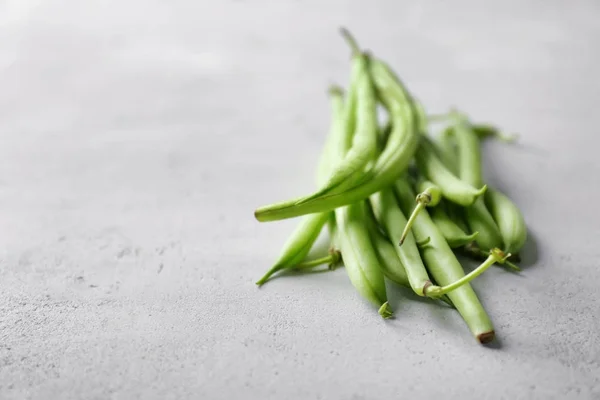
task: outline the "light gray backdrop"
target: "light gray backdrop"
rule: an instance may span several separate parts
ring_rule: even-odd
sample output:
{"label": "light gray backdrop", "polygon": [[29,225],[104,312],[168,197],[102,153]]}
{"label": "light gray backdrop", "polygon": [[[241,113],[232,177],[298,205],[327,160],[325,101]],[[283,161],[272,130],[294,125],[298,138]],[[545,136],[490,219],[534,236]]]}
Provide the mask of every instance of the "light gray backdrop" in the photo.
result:
{"label": "light gray backdrop", "polygon": [[[584,399],[600,397],[599,278],[598,150],[600,91],[598,43],[600,39],[600,3],[595,1],[316,1],[0,0],[0,399],[390,399],[395,398]],[[442,112],[456,104],[475,118],[521,134],[519,146],[485,143],[485,167],[488,180],[506,191],[522,207],[534,239],[525,250],[527,269],[519,276],[494,267],[474,284],[494,321],[499,341],[492,349],[477,345],[456,313],[428,303],[408,300],[396,289],[389,294],[398,318],[386,323],[354,292],[342,268],[332,273],[278,279],[258,290],[253,282],[271,265],[295,221],[259,225],[253,218],[254,207],[308,192],[313,186],[314,169],[330,120],[325,88],[331,82],[347,83],[349,54],[336,29],[348,25],[363,46],[389,61],[431,112]]]}

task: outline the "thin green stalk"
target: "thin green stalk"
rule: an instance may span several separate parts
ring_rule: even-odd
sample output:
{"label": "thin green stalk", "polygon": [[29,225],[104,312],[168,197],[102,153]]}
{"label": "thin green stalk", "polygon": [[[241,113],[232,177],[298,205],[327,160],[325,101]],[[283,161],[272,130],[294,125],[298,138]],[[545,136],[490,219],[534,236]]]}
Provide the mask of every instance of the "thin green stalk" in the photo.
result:
{"label": "thin green stalk", "polygon": [[441,287],[433,288],[427,292],[428,294],[435,297],[450,293],[465,284],[470,282],[484,272],[495,263],[504,264],[511,255],[510,253],[506,254],[497,248],[493,248],[490,252],[486,260],[475,269],[468,274],[450,284]]}
{"label": "thin green stalk", "polygon": [[319,258],[303,262],[292,268],[298,270],[304,270],[313,268],[324,264],[328,264],[328,268],[331,270],[335,269],[341,259],[341,253],[337,250],[331,250],[329,255]]}

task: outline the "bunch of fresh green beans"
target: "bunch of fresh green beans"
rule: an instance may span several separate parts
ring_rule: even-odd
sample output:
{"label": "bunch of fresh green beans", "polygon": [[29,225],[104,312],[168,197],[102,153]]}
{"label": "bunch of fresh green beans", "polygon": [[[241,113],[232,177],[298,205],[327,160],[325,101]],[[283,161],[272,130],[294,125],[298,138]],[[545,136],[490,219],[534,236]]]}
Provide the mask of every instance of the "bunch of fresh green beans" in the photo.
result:
{"label": "bunch of fresh green beans", "polygon": [[[348,31],[342,27],[341,33],[352,49],[351,73],[348,91],[334,85],[329,91],[332,111],[331,125],[317,170],[317,190],[310,195],[262,207],[255,211],[255,218],[260,222],[303,217],[286,243],[277,262],[256,284],[262,285],[275,274],[288,270],[303,270],[326,264],[333,267],[342,261],[352,284],[363,297],[375,305],[384,319],[394,315],[387,299],[385,278],[412,289],[417,295],[443,301],[458,311],[477,340],[482,343],[493,341],[495,335],[492,323],[469,282],[495,263],[518,269],[513,263],[526,240],[527,230],[522,214],[507,196],[485,185],[482,174],[480,140],[491,135],[506,140],[493,126],[472,124],[467,117],[455,110],[437,119],[446,125],[444,132],[434,137],[429,132],[429,124],[435,120],[427,116],[423,107],[389,66],[371,53],[361,50]],[[326,224],[330,235],[331,248],[329,256],[311,260],[307,256]],[[466,275],[456,256],[458,252],[483,260],[479,266]],[[381,125],[378,115],[378,106],[386,110],[387,122]]]}

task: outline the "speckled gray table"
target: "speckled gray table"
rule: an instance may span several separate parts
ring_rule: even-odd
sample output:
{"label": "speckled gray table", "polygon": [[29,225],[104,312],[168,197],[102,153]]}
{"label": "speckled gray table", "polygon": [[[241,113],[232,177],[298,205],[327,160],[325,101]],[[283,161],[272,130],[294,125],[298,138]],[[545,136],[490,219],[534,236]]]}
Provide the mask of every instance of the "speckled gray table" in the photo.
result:
{"label": "speckled gray table", "polygon": [[[599,250],[600,216],[595,207],[599,198],[600,92],[598,43],[600,39],[600,3],[592,1],[351,2],[279,1],[3,0],[0,4],[0,399],[367,399],[418,398],[539,399],[600,398]],[[519,146],[485,143],[487,179],[510,194],[523,210],[533,237],[525,252],[526,269],[519,277],[494,267],[474,284],[494,320],[500,342],[490,349],[477,345],[456,313],[426,302],[412,301],[394,289],[390,297],[398,318],[386,323],[354,293],[342,268],[331,273],[279,279],[258,290],[252,282],[271,264],[295,221],[259,225],[252,217],[255,206],[301,194],[312,188],[314,168],[328,125],[327,83],[347,83],[348,53],[336,30],[342,24],[351,28],[362,44],[389,61],[433,113],[457,105],[479,120],[495,122],[521,134]]]}

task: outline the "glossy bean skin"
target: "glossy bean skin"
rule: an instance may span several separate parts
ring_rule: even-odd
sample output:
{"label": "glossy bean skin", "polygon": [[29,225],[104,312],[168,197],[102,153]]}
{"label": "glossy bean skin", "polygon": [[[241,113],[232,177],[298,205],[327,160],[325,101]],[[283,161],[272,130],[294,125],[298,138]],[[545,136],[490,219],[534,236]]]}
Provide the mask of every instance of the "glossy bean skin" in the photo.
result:
{"label": "glossy bean skin", "polygon": [[416,161],[419,169],[427,179],[436,184],[440,189],[444,197],[451,201],[464,206],[468,206],[474,203],[476,199],[482,195],[486,189],[486,185],[479,189],[462,180],[451,172],[438,157],[436,153],[435,148],[428,138],[423,137],[416,153]]}
{"label": "glossy bean skin", "polygon": [[361,295],[379,308],[380,315],[385,318],[389,318],[392,314],[387,303],[387,296],[383,272],[379,265],[379,260],[372,245],[368,228],[365,222],[366,217],[364,201],[341,207],[335,209],[335,215],[337,238],[337,243],[340,248],[346,271],[352,284]]}
{"label": "glossy bean skin", "polygon": [[[465,276],[464,270],[436,225],[431,219],[427,210],[424,210],[418,215],[413,228],[418,241],[430,237],[430,243],[422,249],[422,256],[429,271],[438,284],[444,286],[452,284]],[[495,336],[493,325],[488,315],[470,284],[466,284],[447,294],[465,321],[475,338],[481,343],[491,342]],[[406,212],[413,207],[414,197],[414,191],[406,181],[398,180],[395,186],[396,192],[402,209]]]}
{"label": "glossy bean skin", "polygon": [[[383,234],[379,228],[371,208],[367,207],[368,214],[366,223],[370,233],[372,242],[378,258],[380,262],[380,266],[386,278],[395,283],[408,289],[412,289],[407,275],[393,244],[388,237]],[[448,297],[445,295],[438,299],[442,301],[454,309],[454,306]]]}
{"label": "glossy bean skin", "polygon": [[365,199],[374,193],[390,185],[406,170],[414,155],[419,143],[418,123],[412,98],[400,81],[382,61],[372,58],[369,64],[372,80],[379,98],[386,107],[392,120],[392,128],[384,149],[371,167],[366,170],[362,178],[353,186],[344,190],[325,193],[315,198],[310,196],[262,207],[255,211],[255,218],[259,221],[264,222],[291,218],[312,213],[330,211],[338,207],[354,203]]}
{"label": "glossy bean skin", "polygon": [[[353,84],[350,95],[355,97],[350,104],[349,102],[345,117],[347,117],[344,147],[337,150],[344,151],[343,157],[338,153],[339,162],[329,171],[329,177],[318,191],[307,198],[317,198],[323,194],[336,192],[352,185],[364,175],[364,170],[368,163],[375,159],[377,151],[377,127],[376,98],[375,93],[368,70],[368,58],[362,54],[356,54],[354,63]],[[348,142],[352,143],[348,148]]]}
{"label": "glossy bean skin", "polygon": [[459,176],[458,163],[458,149],[456,148],[456,144],[453,137],[453,130],[452,126],[445,128],[444,132],[435,139],[435,146],[437,154],[440,159],[444,164],[454,175]]}
{"label": "glossy bean skin", "polygon": [[406,272],[401,262],[391,241],[382,233],[377,225],[374,215],[370,213],[366,215],[366,223],[369,230],[371,240],[379,261],[379,264],[385,277],[399,285],[407,288],[411,288]]}
{"label": "glossy bean skin", "polygon": [[[377,221],[384,230],[388,238],[394,243],[398,243],[403,233],[404,227],[407,223],[407,219],[398,205],[395,195],[392,189],[385,189],[370,196],[370,203]],[[416,294],[420,296],[424,296],[424,289],[432,285],[431,281],[421,258],[413,233],[409,231],[402,246],[393,246],[396,252],[403,265],[409,280],[411,287]]]}
{"label": "glossy bean skin", "polygon": [[[384,276],[380,268],[378,259],[370,239],[369,231],[365,222],[366,216],[365,205],[364,201],[337,208],[332,212],[320,213],[334,215],[329,218],[329,228],[332,239],[332,245],[338,247],[341,252],[346,271],[352,284],[361,296],[379,308],[379,314],[384,318],[392,317],[392,311],[388,304]],[[323,169],[331,171],[341,164],[346,157],[347,145],[350,136],[358,134],[368,134],[360,131],[354,133],[347,127],[348,119],[343,117],[341,125],[332,130],[333,138],[326,154],[329,167]],[[377,131],[367,133],[373,134],[377,141]],[[368,71],[361,72],[368,77]],[[346,103],[348,108],[353,105]]]}
{"label": "glossy bean skin", "polygon": [[469,234],[462,230],[447,214],[443,207],[439,206],[430,210],[430,217],[437,226],[451,248],[459,248],[473,242],[478,233]]}
{"label": "glossy bean skin", "polygon": [[518,254],[524,245],[527,239],[527,227],[523,215],[517,206],[512,202],[510,198],[499,191],[491,188],[485,198],[486,203],[499,228],[503,238],[504,246],[503,250],[507,253]]}
{"label": "glossy bean skin", "polygon": [[[480,141],[477,135],[473,130],[469,122],[464,117],[456,116],[456,121],[454,127],[454,134],[458,147],[458,152],[459,156],[458,163],[459,175],[461,179],[474,186],[481,186],[483,183]],[[502,247],[502,238],[499,228],[485,205],[484,198],[480,197],[470,206],[466,208],[465,215],[467,223],[471,231],[479,233],[475,241],[480,248],[487,251],[497,247]]]}
{"label": "glossy bean skin", "polygon": [[449,218],[464,232],[469,234],[473,234],[474,232],[470,230],[470,229],[466,222],[464,208],[451,202],[448,202],[443,205],[445,205],[445,209]]}

